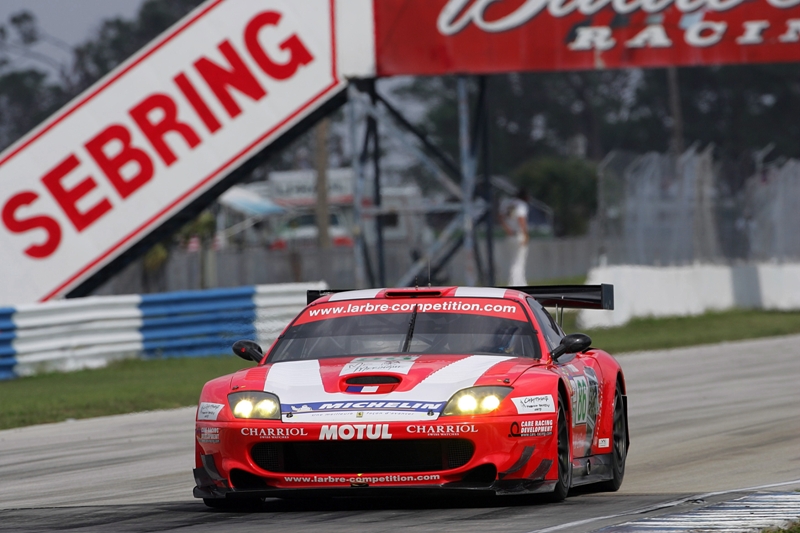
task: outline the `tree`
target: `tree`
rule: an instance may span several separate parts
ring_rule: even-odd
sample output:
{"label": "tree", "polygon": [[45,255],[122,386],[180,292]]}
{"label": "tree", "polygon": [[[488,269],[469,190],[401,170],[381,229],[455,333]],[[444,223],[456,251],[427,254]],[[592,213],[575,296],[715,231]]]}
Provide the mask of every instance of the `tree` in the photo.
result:
{"label": "tree", "polygon": [[48,83],[46,74],[33,69],[29,69],[0,74],[0,148],[5,148],[39,124],[64,104],[68,98],[60,86]]}
{"label": "tree", "polygon": [[554,235],[559,236],[573,236],[582,235],[587,232],[589,222],[596,212],[597,183],[595,166],[585,160],[573,158],[559,158],[550,156],[534,158],[524,163],[512,172],[512,178],[520,187],[525,189],[535,198],[549,205],[554,211]]}
{"label": "tree", "polygon": [[[672,126],[666,70],[662,69],[630,69],[632,70],[503,74],[489,77],[489,92],[491,153],[494,173],[507,173],[531,157],[576,155],[571,141],[579,135],[586,140],[585,156],[598,162],[612,150],[665,152],[669,149]],[[679,90],[684,119],[684,144],[716,145],[716,156],[723,161],[736,161],[772,142],[776,144],[774,156],[800,157],[800,124],[795,119],[800,109],[800,66],[793,64],[768,64],[685,68],[679,69]],[[457,157],[457,109],[454,78],[417,78],[396,93],[400,98],[424,105],[426,109],[420,123],[453,157]]]}
{"label": "tree", "polygon": [[[580,135],[587,141],[585,155],[599,161],[606,153],[609,126],[628,116],[638,79],[635,74],[625,71],[603,71],[599,72],[554,73],[515,73],[490,77],[488,84],[492,172],[507,173],[533,156],[558,155],[572,155],[571,140]],[[420,124],[454,159],[458,160],[458,118],[454,77],[416,78],[407,86],[395,91],[399,98],[416,103],[425,102],[426,109]],[[471,97],[476,97],[474,87]]]}
{"label": "tree", "polygon": [[56,61],[49,57],[35,51],[31,48],[42,37],[48,37],[37,30],[34,16],[29,11],[21,11],[11,16],[7,25],[0,24],[0,149],[5,148],[40,123],[65,103],[69,97],[60,84],[50,81],[46,73],[35,68],[11,70],[10,66],[14,58],[23,57],[51,68],[58,65]]}
{"label": "tree", "polygon": [[[135,21],[128,21],[118,18],[105,21],[96,36],[74,49],[75,60],[69,71],[53,59],[33,50],[31,46],[43,39],[65,49],[69,46],[39,30],[34,15],[27,11],[21,11],[11,16],[7,25],[0,24],[0,149],[5,148],[50,116],[71,99],[133,54],[203,1],[201,0],[148,0],[142,6]],[[23,57],[61,71],[61,80],[52,80],[45,71],[34,68],[19,70],[8,70],[12,57]]]}
{"label": "tree", "polygon": [[96,37],[75,48],[75,62],[67,80],[73,93],[79,93],[142,48],[186,14],[199,5],[204,0],[147,0],[142,6],[135,21],[116,18],[104,21]]}

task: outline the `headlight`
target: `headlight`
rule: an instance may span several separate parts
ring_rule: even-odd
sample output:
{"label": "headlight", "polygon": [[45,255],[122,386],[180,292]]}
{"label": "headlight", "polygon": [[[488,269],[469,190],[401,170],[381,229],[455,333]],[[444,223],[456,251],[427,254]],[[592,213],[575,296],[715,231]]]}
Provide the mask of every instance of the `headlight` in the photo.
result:
{"label": "headlight", "polygon": [[242,392],[233,393],[228,396],[228,401],[232,412],[236,418],[255,419],[280,419],[280,401],[274,394],[263,392],[246,391]]}
{"label": "headlight", "polygon": [[461,390],[452,397],[447,404],[443,412],[443,416],[452,415],[472,415],[489,413],[498,408],[502,400],[513,390],[511,387],[489,386],[479,386]]}

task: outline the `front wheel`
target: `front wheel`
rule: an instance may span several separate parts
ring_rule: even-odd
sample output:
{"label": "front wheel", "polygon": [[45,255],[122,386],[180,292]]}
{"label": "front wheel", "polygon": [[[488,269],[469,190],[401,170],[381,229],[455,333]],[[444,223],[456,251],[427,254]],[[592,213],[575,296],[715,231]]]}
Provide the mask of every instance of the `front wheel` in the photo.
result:
{"label": "front wheel", "polygon": [[613,478],[600,484],[599,489],[606,491],[613,492],[618,490],[622,483],[625,471],[625,466],[627,454],[627,423],[622,394],[618,385],[616,388],[614,405],[613,422],[613,441],[612,462],[611,467]]}
{"label": "front wheel", "polygon": [[569,438],[569,429],[563,396],[562,395],[559,399],[557,426],[557,455],[558,479],[554,490],[550,497],[550,501],[563,501],[567,496],[571,485],[572,477],[572,466],[570,449],[571,445]]}

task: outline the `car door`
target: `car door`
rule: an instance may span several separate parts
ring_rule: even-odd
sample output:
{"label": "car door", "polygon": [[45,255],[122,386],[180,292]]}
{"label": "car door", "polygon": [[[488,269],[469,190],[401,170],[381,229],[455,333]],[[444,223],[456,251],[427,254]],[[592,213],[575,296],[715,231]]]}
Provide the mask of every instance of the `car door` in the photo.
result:
{"label": "car door", "polygon": [[[570,394],[571,405],[572,439],[573,457],[584,457],[590,455],[599,411],[599,396],[600,386],[597,374],[591,364],[591,357],[583,353],[562,355],[555,364],[556,371],[561,374],[567,383]],[[541,332],[550,351],[558,345],[565,334],[549,313],[537,302],[533,298],[529,298],[528,303],[540,327]]]}

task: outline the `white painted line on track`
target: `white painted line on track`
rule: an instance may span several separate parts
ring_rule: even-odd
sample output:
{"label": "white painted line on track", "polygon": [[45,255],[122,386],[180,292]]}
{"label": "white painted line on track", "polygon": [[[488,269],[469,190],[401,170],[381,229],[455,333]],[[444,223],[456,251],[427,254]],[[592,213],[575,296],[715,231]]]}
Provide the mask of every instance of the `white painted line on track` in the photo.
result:
{"label": "white painted line on track", "polygon": [[800,479],[792,481],[749,487],[723,491],[711,492],[679,499],[677,500],[633,510],[621,513],[591,518],[567,523],[542,529],[534,530],[527,533],[548,533],[600,521],[646,513],[676,506],[694,500],[703,500],[710,497],[741,492],[747,492],[792,485],[800,485]]}

